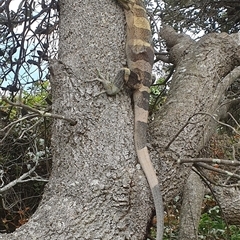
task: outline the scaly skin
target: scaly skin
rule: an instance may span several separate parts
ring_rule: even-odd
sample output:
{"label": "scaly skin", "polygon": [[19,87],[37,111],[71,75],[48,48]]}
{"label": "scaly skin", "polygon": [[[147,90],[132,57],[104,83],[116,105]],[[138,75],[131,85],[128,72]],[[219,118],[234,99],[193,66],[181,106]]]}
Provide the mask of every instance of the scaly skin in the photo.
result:
{"label": "scaly skin", "polygon": [[164,227],[163,224],[163,204],[161,191],[155,171],[151,161],[147,147],[147,141],[146,137],[149,108],[149,96],[150,90],[149,90],[152,80],[152,69],[154,58],[154,52],[151,44],[152,42],[152,37],[150,25],[143,0],[117,0],[123,6],[125,13],[127,24],[127,31],[126,52],[128,69],[125,69],[125,80],[128,86],[133,89],[134,111],[135,120],[134,134],[135,147],[139,161],[148,181],[152,192],[157,218],[157,240],[162,240]]}
{"label": "scaly skin", "polygon": [[143,0],[117,0],[124,9],[127,23],[127,31],[126,52],[128,68],[121,68],[113,82],[101,76],[99,72],[97,78],[89,81],[93,81],[97,80],[103,83],[105,91],[108,95],[115,95],[122,89],[122,79],[124,79],[128,86],[133,89],[134,111],[134,138],[135,146],[139,162],[144,172],[152,192],[157,218],[157,240],[163,240],[164,223],[163,219],[164,215],[162,196],[156,173],[151,161],[147,147],[147,137],[146,139],[147,128],[150,90],[149,90],[152,80],[152,69],[154,58],[154,52],[151,44],[152,40],[152,36],[149,21],[147,17],[145,6]]}

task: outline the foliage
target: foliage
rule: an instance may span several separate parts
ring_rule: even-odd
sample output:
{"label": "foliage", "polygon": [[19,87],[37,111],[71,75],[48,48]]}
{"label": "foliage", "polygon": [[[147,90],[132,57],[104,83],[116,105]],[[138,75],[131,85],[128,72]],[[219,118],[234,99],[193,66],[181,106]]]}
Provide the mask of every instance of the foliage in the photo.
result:
{"label": "foliage", "polygon": [[151,90],[150,97],[150,112],[152,113],[160,109],[158,108],[165,102],[167,94],[167,84],[164,78],[160,78],[156,81],[157,82],[153,84],[150,89]]}
{"label": "foliage", "polygon": [[[240,239],[240,230],[239,226],[231,225],[227,226],[222,217],[219,207],[211,195],[206,195],[204,199],[202,209],[202,213],[199,226],[199,234],[197,238],[207,240],[236,240]],[[167,214],[165,216],[165,223],[164,240],[170,240],[178,239],[179,223],[179,218],[181,203],[180,198],[177,198],[169,204],[166,210]],[[150,228],[150,235],[151,235],[150,239],[155,239],[156,235],[156,229],[155,225]]]}
{"label": "foliage", "polygon": [[[26,222],[36,209],[41,198],[46,181],[51,171],[51,161],[50,142],[51,130],[50,132],[51,120],[44,118],[40,118],[33,114],[13,106],[1,100],[0,107],[2,114],[0,120],[2,130],[0,135],[1,139],[0,146],[1,150],[0,155],[0,190],[16,179],[18,179],[36,166],[33,172],[21,182],[5,191],[1,194],[0,209],[0,232],[11,232]],[[12,101],[23,101],[30,106],[40,109],[46,109],[47,104],[45,99],[49,96],[47,89],[49,82],[44,82],[43,84],[37,85],[33,96],[26,91],[23,92],[21,97],[17,96],[13,99],[10,97]]]}
{"label": "foliage", "polygon": [[164,8],[162,14],[162,18],[164,22],[169,24],[180,30],[187,29],[197,34],[204,30],[205,33],[214,32],[230,32],[228,33],[238,32],[240,29],[240,9],[239,0],[234,0],[230,1],[220,0],[212,1],[214,0],[180,0],[182,1],[165,0]]}
{"label": "foliage", "polygon": [[174,68],[168,66],[168,67],[164,69],[164,77],[160,77],[157,81],[156,80],[150,88],[150,109],[150,113],[154,113],[155,111],[159,110],[160,107],[166,100],[169,88],[170,83]]}
{"label": "foliage", "polygon": [[[0,95],[4,95],[9,100],[14,103],[21,103],[33,108],[44,111],[51,111],[51,97],[49,93],[49,87],[48,59],[56,57],[57,53],[58,37],[58,16],[59,8],[58,1],[54,0],[44,0],[40,1],[32,0],[10,0],[6,1],[0,1]],[[12,105],[4,101],[0,101],[0,146],[1,150],[0,155],[0,190],[7,186],[15,180],[19,180],[25,173],[31,172],[30,175],[11,188],[1,193],[0,200],[0,232],[11,232],[25,223],[36,209],[41,198],[46,181],[51,171],[51,153],[50,149],[51,125],[51,120],[41,117],[25,108],[20,108]]]}
{"label": "foliage", "polygon": [[213,240],[217,239],[221,240],[226,239],[232,240],[236,240],[240,238],[240,228],[234,225],[227,226],[223,219],[222,220],[221,213],[219,207],[220,206],[215,206],[211,208],[206,212],[202,214],[199,226],[199,239]]}

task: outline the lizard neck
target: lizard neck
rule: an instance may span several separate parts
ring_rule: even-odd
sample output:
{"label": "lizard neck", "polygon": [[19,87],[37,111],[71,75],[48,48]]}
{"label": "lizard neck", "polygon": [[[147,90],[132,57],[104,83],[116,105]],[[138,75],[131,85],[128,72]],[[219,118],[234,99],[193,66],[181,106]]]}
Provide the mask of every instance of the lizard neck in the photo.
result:
{"label": "lizard neck", "polygon": [[129,10],[125,10],[126,19],[127,23],[127,34],[126,51],[128,68],[134,72],[138,75],[139,81],[141,81],[144,86],[150,86],[151,82],[151,76],[154,57],[154,53],[152,45],[152,37],[150,23],[148,19],[146,11],[145,6],[142,0],[134,0],[129,2]]}

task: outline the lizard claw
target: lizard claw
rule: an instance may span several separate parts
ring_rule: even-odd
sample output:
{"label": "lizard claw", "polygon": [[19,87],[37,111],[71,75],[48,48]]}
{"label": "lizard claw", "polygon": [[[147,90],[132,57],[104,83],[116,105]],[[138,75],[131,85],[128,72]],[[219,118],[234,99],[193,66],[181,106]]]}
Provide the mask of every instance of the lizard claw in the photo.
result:
{"label": "lizard claw", "polygon": [[103,93],[107,93],[107,95],[111,95],[109,96],[115,95],[122,89],[120,88],[119,87],[115,85],[114,80],[113,82],[109,80],[109,75],[108,73],[106,78],[102,76],[102,75],[98,69],[96,69],[97,75],[97,77],[91,80],[86,81],[89,82],[98,81],[102,83],[105,90],[95,95],[96,96],[97,96]]}

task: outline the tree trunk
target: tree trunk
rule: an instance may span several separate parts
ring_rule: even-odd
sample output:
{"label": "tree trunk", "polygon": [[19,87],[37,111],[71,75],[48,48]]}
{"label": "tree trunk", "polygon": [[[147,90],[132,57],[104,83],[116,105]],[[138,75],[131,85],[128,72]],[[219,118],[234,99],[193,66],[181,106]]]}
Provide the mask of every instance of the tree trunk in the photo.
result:
{"label": "tree trunk", "polygon": [[53,125],[52,142],[53,164],[51,176],[45,190],[43,199],[38,209],[27,224],[13,234],[7,235],[6,239],[114,239],[143,239],[146,234],[147,225],[152,215],[153,207],[151,193],[144,175],[137,162],[136,154],[133,141],[133,117],[130,93],[125,90],[116,97],[109,97],[104,94],[93,97],[104,89],[99,82],[86,82],[95,78],[97,69],[104,75],[109,74],[112,79],[119,68],[125,65],[125,24],[124,13],[115,1],[101,0],[89,0],[79,1],[65,0],[60,2],[60,21],[59,58],[62,62],[52,61],[51,66],[51,82],[53,102],[52,108],[54,113],[60,114],[77,120],[77,125],[71,126],[67,121],[55,120]]}
{"label": "tree trunk", "polygon": [[[52,144],[53,160],[52,174],[46,187],[43,199],[38,209],[29,222],[12,234],[2,235],[0,239],[65,239],[128,239],[135,240],[144,239],[146,229],[153,207],[151,194],[145,177],[137,162],[133,141],[133,116],[129,91],[125,89],[117,97],[109,97],[104,94],[96,97],[93,96],[102,90],[101,84],[97,82],[85,82],[96,77],[96,68],[104,74],[108,73],[112,79],[119,68],[125,64],[124,46],[125,36],[123,12],[115,1],[103,0],[86,0],[82,1],[62,0],[60,4],[60,22],[59,59],[63,62],[53,61],[51,68],[52,76],[51,80],[53,96],[53,112],[78,120],[75,127],[62,120],[55,120],[53,126]],[[217,108],[223,99],[224,91],[232,81],[221,81],[236,66],[236,44],[230,36],[213,34],[205,37],[197,43],[190,41],[184,41],[175,48],[181,50],[183,45],[187,51],[183,54],[172,50],[172,57],[176,65],[176,72],[172,81],[172,85],[167,103],[156,116],[150,127],[152,147],[152,157],[160,177],[166,202],[182,190],[182,186],[189,174],[191,164],[179,165],[176,161],[180,158],[196,156],[210,134],[209,126],[214,126],[208,116],[200,114],[192,116],[200,112],[216,113]],[[174,33],[170,33],[174,39]]]}
{"label": "tree trunk", "polygon": [[184,186],[183,200],[181,208],[180,220],[180,224],[179,239],[184,240],[197,240],[198,238],[198,227],[201,214],[202,205],[202,201],[204,196],[205,190],[204,184],[200,178],[195,172],[191,172],[186,183],[185,188]]}
{"label": "tree trunk", "polygon": [[225,220],[230,224],[236,225],[240,226],[240,191],[238,187],[234,188],[235,187],[229,188],[225,188],[215,187],[214,189],[214,193],[218,200],[221,206],[221,210],[223,211],[224,220]]}
{"label": "tree trunk", "polygon": [[[225,33],[217,34],[210,34],[203,37],[198,42],[194,42],[182,34],[177,34],[169,27],[165,27],[162,31],[162,37],[166,39],[167,45],[170,49],[170,60],[175,64],[176,68],[171,84],[170,90],[167,101],[162,110],[155,115],[154,121],[150,125],[151,134],[153,147],[159,152],[159,159],[154,159],[157,163],[161,158],[159,173],[164,191],[165,204],[170,198],[183,188],[185,177],[189,169],[189,165],[185,164],[180,166],[178,164],[178,159],[191,158],[196,157],[205,144],[206,145],[209,139],[216,128],[216,122],[209,117],[209,114],[215,117],[216,120],[226,115],[229,100],[225,98],[225,94],[230,84],[240,77],[240,34],[235,34],[229,35]],[[231,202],[231,213],[236,213],[240,202],[235,188],[236,194],[232,197],[232,201],[224,201],[225,195],[219,195],[219,201],[223,205],[223,209],[228,221],[236,223],[239,217],[229,214],[227,204]],[[179,178],[178,182],[174,181]]]}
{"label": "tree trunk", "polygon": [[215,130],[216,124],[208,114],[213,115],[217,120],[227,112],[224,103],[226,90],[229,86],[240,74],[239,61],[239,44],[239,34],[235,34],[229,35],[225,33],[217,34],[210,34],[203,37],[198,42],[194,42],[185,35],[181,34],[176,34],[173,29],[169,27],[164,27],[161,32],[162,37],[166,40],[167,45],[170,49],[170,59],[175,65],[175,72],[172,79],[169,94],[166,102],[161,111],[157,112],[154,117],[154,121],[150,123],[151,142],[158,155],[153,157],[159,172],[160,181],[163,185],[165,203],[182,190],[183,186],[191,168],[191,164],[185,164],[179,165],[178,160],[186,158],[194,158],[208,141],[212,134]]}

